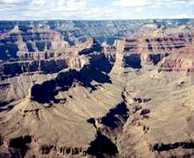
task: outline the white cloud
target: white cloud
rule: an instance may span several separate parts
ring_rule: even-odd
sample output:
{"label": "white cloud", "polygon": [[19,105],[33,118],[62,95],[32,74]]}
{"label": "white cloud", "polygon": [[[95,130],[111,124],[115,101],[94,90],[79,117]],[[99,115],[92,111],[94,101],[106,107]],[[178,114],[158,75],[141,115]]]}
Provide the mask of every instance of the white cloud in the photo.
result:
{"label": "white cloud", "polygon": [[152,2],[148,0],[114,0],[112,4],[113,6],[126,7],[130,7],[143,6],[148,5]]}
{"label": "white cloud", "polygon": [[103,3],[98,0],[0,0],[0,20],[7,19],[18,19],[23,20],[28,19],[122,19],[153,18],[162,17],[166,18],[170,17],[177,17],[178,13],[182,17],[194,17],[194,12],[191,6],[194,6],[194,0],[106,0],[106,5],[100,3]]}
{"label": "white cloud", "polygon": [[87,0],[38,0],[40,1],[36,0],[32,0],[29,6],[28,5],[29,9],[38,10],[49,10],[47,11],[58,10],[70,11],[86,8],[87,2]]}
{"label": "white cloud", "polygon": [[185,3],[192,5],[190,4],[194,4],[194,0],[114,0],[112,3],[113,6],[122,7],[140,7],[151,6],[164,5],[168,5],[183,4],[187,4]]}
{"label": "white cloud", "polygon": [[25,19],[34,19],[42,20],[43,19],[71,19],[72,17],[77,18],[82,15],[82,11],[83,13],[85,9],[86,11],[87,4],[87,0],[47,0],[43,0],[39,1],[35,0],[31,0],[33,1],[29,4],[28,9],[25,10],[23,14],[25,15]]}
{"label": "white cloud", "polygon": [[0,4],[18,4],[23,3],[27,0],[0,0]]}

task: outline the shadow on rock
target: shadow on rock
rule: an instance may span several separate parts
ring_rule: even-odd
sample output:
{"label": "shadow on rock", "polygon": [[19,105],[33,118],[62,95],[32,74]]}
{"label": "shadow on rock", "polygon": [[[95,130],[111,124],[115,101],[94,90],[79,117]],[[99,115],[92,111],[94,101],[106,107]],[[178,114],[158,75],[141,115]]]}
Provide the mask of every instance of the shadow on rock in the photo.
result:
{"label": "shadow on rock", "polygon": [[125,66],[126,67],[130,67],[135,69],[139,69],[142,68],[141,63],[141,58],[139,54],[130,54],[129,56],[125,56],[124,60]]}
{"label": "shadow on rock", "polygon": [[8,105],[13,101],[15,100],[10,100],[9,102],[7,101],[0,101],[0,112],[4,111],[8,111],[12,109],[14,106],[12,105]]}
{"label": "shadow on rock", "polygon": [[9,147],[11,152],[12,157],[20,158],[21,157],[25,157],[26,152],[29,150],[29,146],[31,142],[32,141],[31,136],[26,136],[22,137],[19,137],[11,139],[9,143]]}
{"label": "shadow on rock", "polygon": [[93,68],[99,71],[107,73],[111,73],[110,72],[113,66],[108,59],[109,58],[106,58],[104,54],[99,55],[101,56],[101,59],[100,59],[96,61],[97,60],[92,60],[91,63],[92,68]]}
{"label": "shadow on rock", "polygon": [[94,51],[99,52],[103,51],[102,50],[102,48],[99,42],[94,39],[93,40],[93,46],[92,44],[91,48],[88,48],[83,50],[79,52],[79,55],[87,55],[93,53]]}
{"label": "shadow on rock", "polygon": [[121,123],[122,125],[122,121],[126,121],[127,120],[129,116],[128,115],[128,111],[129,111],[126,104],[123,102],[122,102],[119,104],[114,108],[109,111],[106,115],[107,116],[105,116],[101,118],[101,122],[102,124],[107,126],[108,127],[112,128],[110,129],[114,129],[117,128]]}
{"label": "shadow on rock", "polygon": [[107,83],[111,83],[109,76],[102,72],[95,69],[91,68],[88,66],[84,66],[80,71],[74,70],[71,69],[64,72],[59,73],[55,79],[48,81],[43,82],[42,84],[37,84],[32,87],[31,92],[31,99],[41,103],[50,103],[55,102],[53,103],[58,103],[60,100],[55,99],[55,97],[58,93],[60,91],[66,91],[72,86],[74,82],[78,82],[82,85],[87,88],[91,88],[92,90],[96,90],[96,86],[92,84],[92,81],[95,81],[101,84]]}
{"label": "shadow on rock", "polygon": [[96,90],[96,86],[92,85],[92,83],[90,82],[95,81],[101,84],[110,83],[112,83],[108,75],[104,73],[93,68],[91,68],[87,66],[86,66],[84,67],[80,70],[79,77],[80,77],[79,80],[83,85],[85,87],[93,89],[91,90]]}
{"label": "shadow on rock", "polygon": [[90,146],[87,151],[87,152],[89,155],[93,155],[97,157],[98,158],[104,158],[108,156],[116,156],[116,155],[118,152],[117,146],[108,138],[104,135],[103,135],[99,132],[98,131],[96,139],[92,142],[91,141]]}
{"label": "shadow on rock", "polygon": [[34,100],[41,103],[50,103],[48,102],[52,101],[56,102],[55,97],[56,94],[57,96],[56,85],[56,81],[54,80],[49,80],[51,81],[46,81],[41,84],[37,84],[32,87],[31,92],[31,96],[32,100]]}

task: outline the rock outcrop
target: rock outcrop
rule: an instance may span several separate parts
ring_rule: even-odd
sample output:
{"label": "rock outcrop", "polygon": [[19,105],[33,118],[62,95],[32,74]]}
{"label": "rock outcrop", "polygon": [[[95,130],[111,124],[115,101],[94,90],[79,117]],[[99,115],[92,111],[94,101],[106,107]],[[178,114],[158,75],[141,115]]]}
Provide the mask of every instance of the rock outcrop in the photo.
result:
{"label": "rock outcrop", "polygon": [[177,52],[173,54],[172,54],[165,58],[161,61],[159,71],[176,71],[193,72],[194,70],[194,48],[192,44],[191,46],[190,46],[183,48]]}

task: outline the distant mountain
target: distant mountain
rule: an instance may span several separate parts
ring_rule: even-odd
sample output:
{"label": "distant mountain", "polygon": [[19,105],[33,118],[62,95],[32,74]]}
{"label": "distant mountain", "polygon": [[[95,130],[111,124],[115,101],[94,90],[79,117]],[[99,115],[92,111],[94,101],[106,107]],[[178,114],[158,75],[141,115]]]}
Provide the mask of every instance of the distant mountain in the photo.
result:
{"label": "distant mountain", "polygon": [[173,27],[181,25],[194,25],[194,20],[192,19],[161,19],[157,20],[118,20],[112,21],[114,20],[96,21],[65,21],[60,20],[46,21],[0,21],[0,31],[1,33],[6,32],[12,29],[17,25],[18,25],[21,30],[25,31],[32,27],[48,27],[53,30],[61,32],[66,39],[68,38],[73,41],[75,39],[80,38],[80,39],[86,36],[91,36],[99,38],[99,40],[105,40],[110,38],[114,38],[129,34],[132,32],[143,25],[150,24],[154,24],[158,26],[159,27],[163,26],[164,27]]}

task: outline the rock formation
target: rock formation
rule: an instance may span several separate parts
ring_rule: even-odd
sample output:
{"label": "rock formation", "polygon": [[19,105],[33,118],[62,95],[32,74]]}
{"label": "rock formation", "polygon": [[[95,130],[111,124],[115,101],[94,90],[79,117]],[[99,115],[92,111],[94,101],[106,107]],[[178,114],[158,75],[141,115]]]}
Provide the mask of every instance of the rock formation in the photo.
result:
{"label": "rock formation", "polygon": [[[4,28],[0,36],[0,153],[0,157],[7,158],[15,157],[22,158],[57,157],[55,158],[67,157],[78,158],[82,157],[95,158],[118,158],[143,157],[147,158],[190,157],[194,155],[193,97],[194,93],[193,81],[194,59],[193,44],[194,27],[187,21],[177,20],[181,24],[176,24],[177,21],[134,21],[134,29],[128,26],[128,22],[89,22],[62,22],[56,26],[52,23],[39,25],[40,22],[29,24],[17,25],[13,28],[9,21],[6,27],[0,21],[0,29]],[[95,38],[84,38],[80,30],[87,28],[85,35],[90,31]],[[108,36],[103,43],[99,40],[106,31]],[[127,26],[133,31],[123,30]],[[114,29],[118,24],[122,29]],[[100,23],[99,30],[95,27]],[[109,37],[112,41],[116,42],[108,42]],[[89,23],[94,28],[89,27]]]}
{"label": "rock formation", "polygon": [[123,71],[123,66],[124,68],[123,64],[124,54],[125,43],[125,39],[121,40],[116,41],[115,45],[116,49],[115,54],[115,60],[114,65],[112,71],[112,73],[122,73]]}
{"label": "rock formation", "polygon": [[189,72],[193,72],[194,68],[194,63],[193,59],[194,55],[194,49],[193,45],[180,49],[178,52],[175,53],[170,55],[170,56],[163,59],[160,64],[160,71],[180,71]]}

